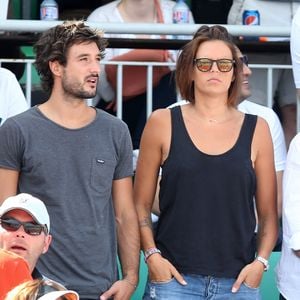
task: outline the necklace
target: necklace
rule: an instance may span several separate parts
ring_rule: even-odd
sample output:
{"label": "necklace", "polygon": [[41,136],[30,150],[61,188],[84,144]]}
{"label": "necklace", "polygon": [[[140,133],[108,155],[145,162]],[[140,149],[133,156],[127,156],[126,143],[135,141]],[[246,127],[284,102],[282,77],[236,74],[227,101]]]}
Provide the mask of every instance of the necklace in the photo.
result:
{"label": "necklace", "polygon": [[218,120],[214,119],[208,119],[208,122],[211,123],[220,123]]}
{"label": "necklace", "polygon": [[201,118],[202,121],[208,123],[212,125],[213,124],[220,124],[225,122],[229,119],[228,118],[220,120],[218,120],[214,118]]}

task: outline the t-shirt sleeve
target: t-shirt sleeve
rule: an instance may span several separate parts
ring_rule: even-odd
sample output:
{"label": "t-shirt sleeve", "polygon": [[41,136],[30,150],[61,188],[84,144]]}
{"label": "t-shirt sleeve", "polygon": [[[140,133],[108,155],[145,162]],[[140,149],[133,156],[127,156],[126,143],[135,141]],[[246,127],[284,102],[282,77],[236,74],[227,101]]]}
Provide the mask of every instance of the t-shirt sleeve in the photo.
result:
{"label": "t-shirt sleeve", "polygon": [[21,131],[19,127],[16,122],[12,119],[8,119],[0,128],[0,167],[15,170],[21,170],[22,155],[24,147],[24,139]]}
{"label": "t-shirt sleeve", "polygon": [[11,92],[9,102],[8,117],[10,117],[20,113],[28,109],[29,107],[22,90],[15,76],[13,74],[9,83],[9,87],[7,87]]}
{"label": "t-shirt sleeve", "polygon": [[300,220],[299,216],[300,212],[300,191],[299,187],[300,169],[300,135],[298,134],[292,141],[290,145],[288,154],[287,159],[286,168],[284,173],[283,182],[283,217],[285,221],[286,227],[288,230],[288,244],[291,249],[298,250],[300,249]]}
{"label": "t-shirt sleeve", "polygon": [[133,176],[133,150],[132,143],[128,128],[126,124],[122,122],[122,130],[120,142],[118,152],[118,162],[115,170],[114,179],[119,179],[131,176]]}
{"label": "t-shirt sleeve", "polygon": [[297,89],[300,89],[300,41],[299,37],[300,27],[300,8],[299,8],[293,20],[291,30],[291,42],[290,40],[291,53],[293,69],[293,72],[295,84]]}
{"label": "t-shirt sleeve", "polygon": [[270,128],[271,132],[274,150],[274,154],[275,166],[276,172],[283,171],[285,167],[286,159],[286,147],[284,135],[282,127],[280,122],[276,114],[274,112],[273,117],[274,119]]}

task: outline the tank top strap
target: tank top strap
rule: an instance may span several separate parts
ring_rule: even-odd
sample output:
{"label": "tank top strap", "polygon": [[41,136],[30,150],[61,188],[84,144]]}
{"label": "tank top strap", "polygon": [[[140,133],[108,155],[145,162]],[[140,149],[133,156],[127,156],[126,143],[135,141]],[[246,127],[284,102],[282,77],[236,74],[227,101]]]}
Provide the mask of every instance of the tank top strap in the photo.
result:
{"label": "tank top strap", "polygon": [[252,141],[254,133],[256,127],[257,119],[257,115],[245,114],[244,122],[243,123],[240,133],[238,141],[238,146],[243,146],[247,152],[248,155],[251,155],[251,149]]}
{"label": "tank top strap", "polygon": [[182,127],[184,123],[183,121],[183,117],[181,111],[181,106],[179,105],[177,106],[173,106],[175,107],[170,108],[171,112],[172,133],[175,132],[179,132]]}

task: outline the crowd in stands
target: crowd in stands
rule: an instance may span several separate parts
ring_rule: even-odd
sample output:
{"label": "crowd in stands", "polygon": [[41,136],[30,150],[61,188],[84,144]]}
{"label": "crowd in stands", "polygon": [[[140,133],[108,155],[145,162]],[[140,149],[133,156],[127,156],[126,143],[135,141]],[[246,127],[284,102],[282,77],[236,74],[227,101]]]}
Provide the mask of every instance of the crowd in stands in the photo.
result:
{"label": "crowd in stands", "polygon": [[[131,300],[139,283],[139,269],[141,250],[148,268],[148,276],[143,299],[229,299],[262,299],[259,288],[265,272],[269,270],[269,259],[273,251],[281,252],[275,271],[279,300],[300,300],[300,192],[300,135],[296,131],[297,116],[296,108],[300,93],[300,1],[259,0],[205,1],[190,1],[189,23],[203,24],[180,50],[116,49],[108,47],[107,38],[125,36],[120,34],[109,35],[80,21],[66,21],[43,32],[34,46],[36,58],[35,67],[40,77],[42,88],[49,97],[44,103],[29,108],[18,80],[20,75],[0,66],[0,299],[81,300]],[[259,10],[261,25],[291,26],[291,54],[250,52],[241,51],[236,44],[238,37],[231,36],[222,24],[241,25],[244,10]],[[98,2],[99,6],[85,16],[87,21],[123,23],[172,23],[173,0],[116,0]],[[116,118],[116,70],[100,61],[141,59],[147,61],[170,61],[176,63],[176,68],[153,68],[153,74],[159,78],[153,81],[153,112],[148,119],[146,111],[147,92],[144,88],[123,98],[123,119]],[[253,63],[292,64],[293,69],[275,70],[273,79],[272,94],[275,111],[267,105],[267,82],[266,71],[248,68]],[[167,36],[138,35],[144,39],[171,38]],[[133,86],[139,79],[129,78],[125,85]],[[136,71],[136,76],[146,77],[144,68],[143,74]],[[94,99],[90,106],[86,99]],[[137,38],[129,33],[126,38]]]}

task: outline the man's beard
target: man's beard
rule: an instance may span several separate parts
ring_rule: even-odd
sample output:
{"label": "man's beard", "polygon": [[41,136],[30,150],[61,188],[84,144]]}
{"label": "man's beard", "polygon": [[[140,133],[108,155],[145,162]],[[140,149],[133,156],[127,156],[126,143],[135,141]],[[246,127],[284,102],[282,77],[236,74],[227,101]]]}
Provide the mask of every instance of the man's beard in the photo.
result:
{"label": "man's beard", "polygon": [[97,90],[95,89],[92,91],[88,91],[84,90],[84,84],[82,84],[78,82],[71,82],[67,80],[65,76],[62,81],[62,87],[65,94],[73,97],[79,99],[86,99],[93,98],[96,96]]}

